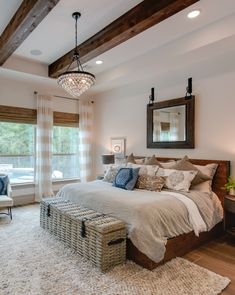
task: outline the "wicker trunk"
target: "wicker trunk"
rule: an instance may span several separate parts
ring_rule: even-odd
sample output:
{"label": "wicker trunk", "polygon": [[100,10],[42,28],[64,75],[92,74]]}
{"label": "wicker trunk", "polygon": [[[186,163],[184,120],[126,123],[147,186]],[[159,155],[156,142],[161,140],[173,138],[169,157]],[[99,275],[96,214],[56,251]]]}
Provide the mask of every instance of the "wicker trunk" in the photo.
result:
{"label": "wicker trunk", "polygon": [[90,260],[95,266],[99,267],[102,271],[106,271],[114,266],[125,262],[126,258],[126,231],[125,224],[121,221],[115,218],[102,214],[96,212],[60,198],[50,198],[44,199],[41,203],[40,212],[40,225],[60,240],[73,249],[82,256]]}

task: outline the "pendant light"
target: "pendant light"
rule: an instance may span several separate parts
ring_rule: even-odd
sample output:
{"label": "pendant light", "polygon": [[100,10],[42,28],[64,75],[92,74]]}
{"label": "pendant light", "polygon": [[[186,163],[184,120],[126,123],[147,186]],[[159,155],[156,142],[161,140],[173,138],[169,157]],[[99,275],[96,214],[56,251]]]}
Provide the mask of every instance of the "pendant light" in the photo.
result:
{"label": "pendant light", "polygon": [[[93,74],[84,71],[80,61],[79,58],[79,54],[77,48],[77,22],[78,18],[82,15],[78,12],[73,12],[72,16],[75,20],[75,47],[73,57],[70,64],[69,65],[67,71],[63,73],[58,76],[58,85],[59,85],[67,92],[71,95],[75,97],[79,97],[79,96],[90,88],[95,82],[95,77]],[[70,68],[71,64],[75,61],[77,64],[77,70],[72,71]]]}

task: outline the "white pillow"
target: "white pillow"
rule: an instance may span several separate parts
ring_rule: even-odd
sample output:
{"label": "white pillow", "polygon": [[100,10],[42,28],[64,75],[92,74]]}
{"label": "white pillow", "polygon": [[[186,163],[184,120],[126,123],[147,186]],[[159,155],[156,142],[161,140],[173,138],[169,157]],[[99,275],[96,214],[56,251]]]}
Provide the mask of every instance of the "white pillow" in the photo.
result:
{"label": "white pillow", "polygon": [[129,164],[128,162],[127,167],[134,168],[140,168],[139,173],[139,175],[145,175],[154,176],[156,175],[159,168],[159,166],[157,165],[141,165],[130,163]]}
{"label": "white pillow", "polygon": [[135,157],[135,160],[136,164],[141,165],[143,165],[145,161],[145,158],[136,159]]}
{"label": "white pillow", "polygon": [[209,194],[211,194],[212,190],[211,184],[211,180],[206,180],[208,181],[205,181],[199,184],[192,186],[191,186],[190,190],[194,191],[205,192]]}
{"label": "white pillow", "polygon": [[174,160],[170,160],[172,161],[164,162],[160,162],[160,163],[162,167],[162,168],[167,169],[172,169],[172,168],[176,163],[176,161]]}
{"label": "white pillow", "polygon": [[196,185],[190,187],[192,188],[189,189],[197,191],[204,192],[211,194],[212,190],[212,181],[218,166],[218,164],[214,163],[210,164],[204,165],[195,165],[196,168],[201,171],[201,172],[209,177],[210,177],[211,180],[206,181]]}
{"label": "white pillow", "polygon": [[193,165],[204,174],[208,176],[212,180],[214,176],[218,166],[218,164],[214,163],[210,164],[204,165]]}
{"label": "white pillow", "polygon": [[192,181],[198,172],[196,171],[182,171],[173,169],[169,169],[159,168],[157,172],[157,176],[163,176],[167,177],[164,185],[166,188],[178,191],[184,191],[188,192]]}

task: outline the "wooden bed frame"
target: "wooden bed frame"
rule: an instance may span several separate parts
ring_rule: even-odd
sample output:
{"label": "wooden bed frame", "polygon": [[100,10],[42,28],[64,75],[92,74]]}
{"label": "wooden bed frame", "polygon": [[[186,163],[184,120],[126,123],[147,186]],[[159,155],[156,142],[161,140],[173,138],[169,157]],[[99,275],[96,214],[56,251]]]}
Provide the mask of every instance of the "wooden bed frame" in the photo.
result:
{"label": "wooden bed frame", "polygon": [[[223,222],[220,222],[212,229],[208,232],[201,233],[199,237],[195,236],[193,231],[187,234],[180,235],[174,238],[169,239],[166,246],[166,251],[164,259],[160,263],[156,263],[149,258],[135,247],[129,239],[127,241],[127,258],[148,269],[151,270],[157,267],[157,266],[178,256],[182,256],[191,251],[197,247],[210,240],[214,239],[219,236],[223,233]],[[230,161],[216,160],[189,159],[190,162],[196,165],[204,165],[213,163],[217,163],[218,167],[215,175],[213,179],[212,188],[219,198],[223,206],[224,202],[224,198],[226,191],[222,188],[227,181],[227,179],[230,174]],[[159,161],[166,162],[170,160],[180,160],[177,158],[158,158]],[[137,158],[144,158],[142,157],[134,157]]]}

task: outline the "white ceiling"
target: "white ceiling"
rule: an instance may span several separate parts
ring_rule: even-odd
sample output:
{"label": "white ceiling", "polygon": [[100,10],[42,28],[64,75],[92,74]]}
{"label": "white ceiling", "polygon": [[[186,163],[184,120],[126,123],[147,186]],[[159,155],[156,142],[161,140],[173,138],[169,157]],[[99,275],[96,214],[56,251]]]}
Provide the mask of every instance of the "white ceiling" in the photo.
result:
{"label": "white ceiling", "polygon": [[23,0],[0,0],[0,36],[12,17],[19,7],[22,1]]}
{"label": "white ceiling", "polygon": [[[144,80],[150,84],[154,78],[160,83],[172,76],[183,63],[188,70],[187,77],[194,69],[200,72],[200,66],[206,63],[209,67],[217,61],[222,64],[226,64],[226,56],[235,60],[235,0],[202,0],[192,6],[147,30],[99,56],[105,62],[99,66],[95,64],[95,59],[88,62],[86,69],[97,75],[97,83],[88,93],[94,94],[114,88],[119,87],[139,81],[144,81],[140,73],[146,72]],[[141,1],[131,0],[61,0],[58,4],[22,44],[4,66],[4,70],[0,71],[0,76],[7,72],[7,68],[11,69],[10,75],[14,75],[14,70],[20,72],[26,72],[30,78],[30,71],[36,80],[47,73],[47,65],[74,47],[74,22],[70,14],[77,10],[81,12],[82,16],[78,23],[79,42],[84,41]],[[5,14],[12,15],[19,5],[20,1],[13,0],[9,1],[0,0],[0,31],[7,22]],[[201,14],[198,18],[190,20],[186,17],[187,13],[194,8],[201,8]],[[31,49],[40,49],[44,54],[36,57],[30,54]],[[234,64],[231,61],[230,66]]]}
{"label": "white ceiling", "polygon": [[149,88],[155,85],[157,88],[166,87],[173,83],[177,84],[177,82],[184,80],[191,76],[201,78],[211,74],[215,75],[224,71],[230,71],[235,69],[235,13],[228,17],[207,26],[196,31],[192,34],[188,34],[181,38],[168,43],[158,49],[154,49],[142,55],[138,56],[133,59],[102,72],[97,75],[97,84],[90,90],[89,94],[95,94],[116,88],[131,87],[139,86]]}
{"label": "white ceiling", "polygon": [[[181,38],[187,35],[191,35],[199,30],[217,22],[222,19],[229,16],[235,12],[235,0],[199,0],[201,1],[178,13],[170,18],[154,26],[110,50],[99,56],[99,58],[105,62],[101,66],[97,66],[95,63],[96,58],[88,62],[89,70],[92,70],[96,74],[117,66],[136,57],[146,54],[152,50],[157,50],[163,46]],[[198,18],[191,20],[187,18],[187,13],[195,8],[199,8],[202,12]],[[212,37],[205,32],[203,35],[199,34],[196,38],[192,38],[196,46],[200,44],[201,39],[206,39]],[[221,29],[217,28],[213,34],[217,35]],[[235,32],[235,28],[232,27],[229,29]]]}
{"label": "white ceiling", "polygon": [[[78,42],[81,43],[102,29],[117,18],[140,2],[141,0],[95,0],[60,0],[59,2],[46,17],[15,52],[17,55],[28,58],[32,58],[38,61],[50,64],[58,58],[74,48],[74,20],[71,15],[74,11],[78,11],[82,14],[80,19],[78,21]],[[34,49],[42,50],[42,55],[38,56],[32,56],[29,52]]]}

